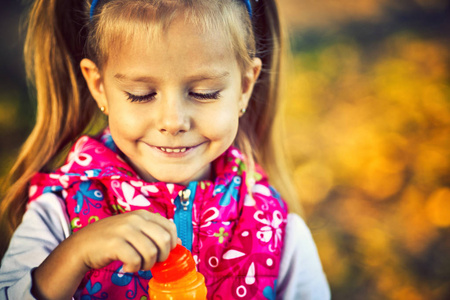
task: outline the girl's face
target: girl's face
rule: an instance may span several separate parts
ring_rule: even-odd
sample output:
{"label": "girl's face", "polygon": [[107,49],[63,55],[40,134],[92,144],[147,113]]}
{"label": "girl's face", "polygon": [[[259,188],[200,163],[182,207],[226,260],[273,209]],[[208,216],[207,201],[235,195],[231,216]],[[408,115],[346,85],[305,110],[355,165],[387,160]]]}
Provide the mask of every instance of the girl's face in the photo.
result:
{"label": "girl's face", "polygon": [[191,24],[183,22],[184,18],[178,18],[160,38],[150,43],[135,38],[130,44],[123,45],[119,53],[109,59],[101,75],[94,64],[85,58],[81,63],[82,70],[92,94],[100,107],[104,105],[112,136],[117,146],[126,156],[131,164],[142,178],[147,181],[159,181],[186,184],[190,181],[210,178],[211,172],[211,162],[223,153],[233,142],[237,134],[240,110],[246,107],[254,84],[261,68],[261,60],[254,58],[254,65],[242,74],[233,51],[229,50],[227,41],[212,32],[203,33]]}

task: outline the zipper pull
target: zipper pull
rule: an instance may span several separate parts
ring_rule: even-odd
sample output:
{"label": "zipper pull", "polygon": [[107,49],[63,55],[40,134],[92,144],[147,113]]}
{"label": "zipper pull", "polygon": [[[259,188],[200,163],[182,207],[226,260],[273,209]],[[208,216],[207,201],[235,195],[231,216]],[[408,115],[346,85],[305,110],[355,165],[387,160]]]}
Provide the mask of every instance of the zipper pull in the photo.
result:
{"label": "zipper pull", "polygon": [[189,199],[191,192],[189,189],[184,189],[186,190],[182,190],[179,192],[180,202],[183,207],[183,210],[187,211],[189,204]]}

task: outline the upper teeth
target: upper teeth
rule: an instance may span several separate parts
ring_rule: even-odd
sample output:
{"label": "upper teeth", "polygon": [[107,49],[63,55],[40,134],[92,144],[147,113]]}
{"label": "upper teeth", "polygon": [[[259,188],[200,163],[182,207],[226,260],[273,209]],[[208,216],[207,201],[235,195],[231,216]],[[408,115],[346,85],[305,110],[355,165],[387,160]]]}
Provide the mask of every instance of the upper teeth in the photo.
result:
{"label": "upper teeth", "polygon": [[181,152],[185,152],[187,148],[186,147],[184,148],[166,148],[160,147],[159,149],[165,152],[170,153],[174,152],[177,153]]}

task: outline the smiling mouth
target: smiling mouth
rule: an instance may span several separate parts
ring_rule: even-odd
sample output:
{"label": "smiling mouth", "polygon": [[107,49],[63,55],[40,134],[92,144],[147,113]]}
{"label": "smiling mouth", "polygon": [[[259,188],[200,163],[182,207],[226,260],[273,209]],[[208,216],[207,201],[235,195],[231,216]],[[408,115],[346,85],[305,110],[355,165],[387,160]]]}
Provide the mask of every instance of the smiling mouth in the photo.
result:
{"label": "smiling mouth", "polygon": [[185,151],[191,148],[191,147],[176,148],[160,147],[156,147],[160,150],[167,153],[182,153],[187,152]]}

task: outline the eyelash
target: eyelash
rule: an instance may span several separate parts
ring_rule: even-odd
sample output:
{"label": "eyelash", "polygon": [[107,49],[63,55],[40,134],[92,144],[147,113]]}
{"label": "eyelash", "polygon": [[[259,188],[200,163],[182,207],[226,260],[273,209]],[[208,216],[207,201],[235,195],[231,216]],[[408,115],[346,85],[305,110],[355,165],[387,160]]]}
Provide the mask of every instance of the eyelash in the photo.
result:
{"label": "eyelash", "polygon": [[131,94],[131,93],[126,92],[127,96],[128,96],[128,100],[130,100],[130,102],[146,102],[154,99],[156,95],[156,93],[152,93],[145,95],[140,96]]}
{"label": "eyelash", "polygon": [[216,100],[220,98],[220,90],[215,92],[209,93],[204,93],[206,94],[200,93],[194,93],[192,92],[188,94],[191,96],[199,100]]}
{"label": "eyelash", "polygon": [[[198,93],[190,92],[189,95],[194,98],[200,100],[216,100],[220,98],[220,89],[219,91],[208,93],[202,94],[204,93]],[[140,96],[131,94],[131,93],[126,92],[128,99],[131,102],[146,102],[154,99],[156,95],[156,93],[152,93],[145,95]]]}

